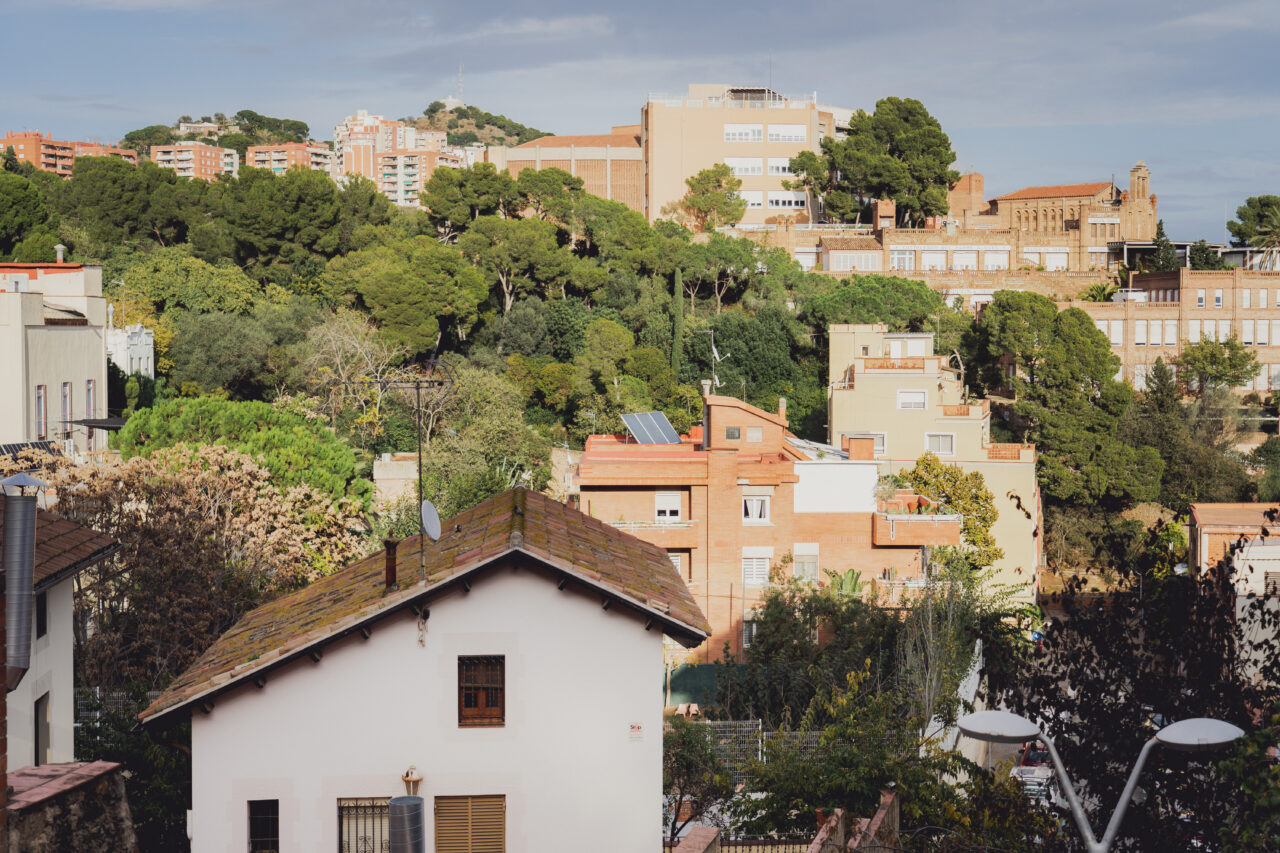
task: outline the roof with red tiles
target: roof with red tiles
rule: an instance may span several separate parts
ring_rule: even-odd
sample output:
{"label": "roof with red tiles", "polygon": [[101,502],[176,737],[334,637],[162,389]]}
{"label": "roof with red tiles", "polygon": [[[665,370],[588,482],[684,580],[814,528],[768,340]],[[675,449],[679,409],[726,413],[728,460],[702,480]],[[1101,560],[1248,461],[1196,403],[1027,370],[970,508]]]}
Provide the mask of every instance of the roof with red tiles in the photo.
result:
{"label": "roof with red tiles", "polygon": [[1112,186],[1111,182],[1098,182],[1063,185],[1052,185],[1028,187],[995,198],[994,201],[1050,198],[1069,198],[1087,196],[1092,196]]}
{"label": "roof with red tiles", "polygon": [[396,550],[400,582],[389,590],[385,585],[385,551],[374,554],[250,612],[220,638],[139,717],[149,722],[198,700],[204,700],[399,611],[419,606],[465,578],[510,557],[542,563],[563,579],[595,589],[619,605],[640,613],[661,627],[665,633],[690,648],[699,645],[710,634],[710,626],[664,550],[536,492],[518,488],[489,499],[443,523],[441,539],[425,544],[425,576],[419,566],[422,536],[405,539]]}
{"label": "roof with red tiles", "polygon": [[[114,553],[119,547],[115,539],[105,534],[49,511],[37,509],[34,573],[34,586],[37,591],[51,586],[68,576],[86,568]],[[3,538],[4,501],[0,500],[0,542]]]}
{"label": "roof with red tiles", "polygon": [[1191,515],[1198,526],[1220,526],[1258,528],[1269,525],[1275,526],[1280,533],[1280,504],[1247,502],[1237,503],[1192,503],[1190,507]]}
{"label": "roof with red tiles", "polygon": [[9,772],[6,779],[11,791],[7,808],[12,811],[20,811],[37,806],[51,798],[76,789],[119,769],[120,763],[105,761],[92,761],[31,766]]}
{"label": "roof with red tiles", "polygon": [[598,134],[592,135],[550,136],[535,139],[514,147],[521,149],[540,147],[603,147],[607,146],[636,148],[640,148],[640,136],[631,134]]}

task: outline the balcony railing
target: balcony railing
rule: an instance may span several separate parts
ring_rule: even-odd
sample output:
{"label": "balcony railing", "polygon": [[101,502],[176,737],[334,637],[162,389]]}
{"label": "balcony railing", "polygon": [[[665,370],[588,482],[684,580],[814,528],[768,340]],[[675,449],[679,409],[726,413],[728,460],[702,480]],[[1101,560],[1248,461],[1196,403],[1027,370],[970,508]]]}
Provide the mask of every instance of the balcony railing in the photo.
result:
{"label": "balcony railing", "polygon": [[615,521],[606,521],[606,523],[620,530],[628,531],[639,530],[678,530],[691,529],[695,523],[691,520],[677,521],[630,521],[619,520]]}

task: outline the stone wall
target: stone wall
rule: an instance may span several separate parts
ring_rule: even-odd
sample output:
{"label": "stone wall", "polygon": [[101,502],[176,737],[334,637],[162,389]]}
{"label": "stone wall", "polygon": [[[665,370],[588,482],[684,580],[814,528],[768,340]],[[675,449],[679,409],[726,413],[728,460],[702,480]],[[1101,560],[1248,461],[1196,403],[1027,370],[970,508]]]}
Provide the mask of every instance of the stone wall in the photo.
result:
{"label": "stone wall", "polygon": [[[7,841],[10,849],[24,853],[135,853],[138,848],[119,764],[114,766],[69,790],[64,790],[24,806],[20,796],[15,796],[8,812]],[[85,765],[47,765],[47,767],[65,767]]]}

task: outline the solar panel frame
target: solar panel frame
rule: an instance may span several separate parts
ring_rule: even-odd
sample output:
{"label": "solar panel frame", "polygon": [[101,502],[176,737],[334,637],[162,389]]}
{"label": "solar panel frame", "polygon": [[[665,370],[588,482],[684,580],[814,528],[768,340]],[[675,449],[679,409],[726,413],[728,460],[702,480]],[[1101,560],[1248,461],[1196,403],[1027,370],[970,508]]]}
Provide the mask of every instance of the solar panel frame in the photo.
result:
{"label": "solar panel frame", "polygon": [[622,418],[628,430],[637,441],[642,444],[681,444],[681,438],[670,423],[665,413],[658,411],[624,414]]}

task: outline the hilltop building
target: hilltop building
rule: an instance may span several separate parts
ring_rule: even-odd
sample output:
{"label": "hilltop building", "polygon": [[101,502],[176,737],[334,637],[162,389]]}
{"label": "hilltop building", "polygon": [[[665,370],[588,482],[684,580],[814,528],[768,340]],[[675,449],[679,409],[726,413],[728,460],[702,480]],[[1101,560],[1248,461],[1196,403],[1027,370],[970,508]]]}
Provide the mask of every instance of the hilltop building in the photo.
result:
{"label": "hilltop building", "polygon": [[950,366],[948,356],[933,353],[933,334],[890,333],[884,324],[842,325],[829,327],[829,440],[833,445],[849,439],[869,439],[873,447],[873,458],[881,473],[894,474],[912,467],[926,451],[969,472],[981,473],[999,514],[991,532],[1005,555],[993,565],[1000,583],[1014,587],[1025,601],[1034,601],[1042,552],[1042,510],[1036,474],[1036,453],[1033,445],[993,443],[990,438],[990,401],[968,401],[959,371]]}
{"label": "hilltop building", "polygon": [[674,443],[644,444],[626,436],[592,435],[579,462],[575,480],[579,507],[589,515],[663,548],[712,625],[712,639],[692,656],[673,650],[681,659],[711,662],[727,643],[734,654],[750,643],[755,631],[754,610],[771,582],[772,572],[817,583],[826,582],[826,571],[857,571],[886,599],[900,598],[906,587],[923,583],[926,567],[923,550],[931,546],[960,544],[960,517],[936,512],[936,507],[909,492],[877,497],[880,465],[873,457],[870,439],[851,438],[829,446],[801,440],[789,432],[783,400],[777,413],[767,412],[733,398],[712,395],[704,382],[702,424]]}
{"label": "hilltop building", "polygon": [[175,171],[181,177],[210,181],[214,181],[223,175],[237,176],[241,159],[235,149],[213,146],[198,142],[180,142],[169,145],[150,147],[150,160],[158,166]]}
{"label": "hilltop building", "polygon": [[0,264],[0,365],[0,401],[0,443],[55,441],[65,453],[93,451],[103,444],[100,430],[86,427],[82,420],[105,418],[107,400],[106,301],[102,295],[101,267],[67,263],[47,264]]}
{"label": "hilltop building", "polygon": [[0,153],[12,146],[19,160],[31,163],[38,169],[65,177],[70,177],[76,156],[116,156],[136,165],[138,158],[137,152],[133,150],[90,142],[53,140],[50,134],[41,134],[37,132],[18,132],[8,131],[0,141]]}

